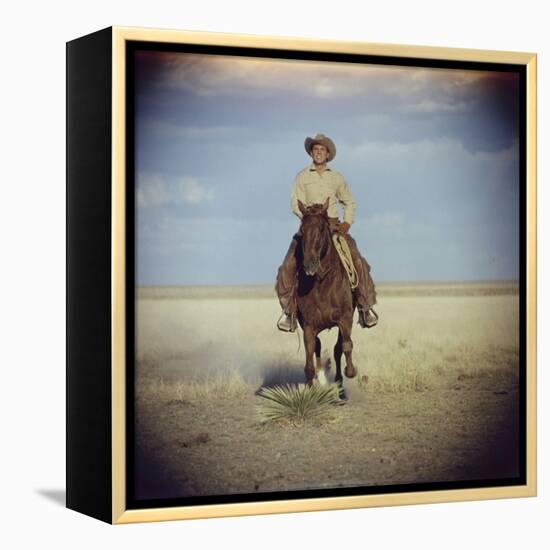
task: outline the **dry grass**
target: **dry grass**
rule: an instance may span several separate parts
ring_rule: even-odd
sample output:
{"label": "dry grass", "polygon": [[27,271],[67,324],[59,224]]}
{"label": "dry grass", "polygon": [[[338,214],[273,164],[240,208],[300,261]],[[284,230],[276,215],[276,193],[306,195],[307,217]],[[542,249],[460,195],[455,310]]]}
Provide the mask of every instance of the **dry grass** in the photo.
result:
{"label": "dry grass", "polygon": [[[137,305],[137,389],[140,394],[172,393],[179,399],[187,400],[219,395],[239,396],[253,392],[266,383],[296,383],[303,382],[304,349],[297,336],[278,332],[275,326],[280,311],[275,298],[256,298],[240,289],[235,297],[212,298],[191,298],[187,289],[184,298],[168,297],[160,291],[139,299]],[[500,293],[498,288],[477,285],[469,296],[466,287],[458,290],[454,284],[449,296],[441,295],[441,285],[430,296],[430,289],[424,285],[420,296],[398,295],[381,296],[377,308],[382,321],[373,330],[362,330],[355,323],[353,332],[355,365],[359,367],[358,387],[378,392],[404,392],[453,387],[462,381],[498,379],[501,384],[516,384],[518,376],[518,297],[506,285]],[[325,357],[331,353],[337,337],[337,329],[321,333]],[[368,374],[369,382],[366,386],[360,382]]]}
{"label": "dry grass", "polygon": [[[274,327],[280,311],[276,299],[241,290],[234,295],[226,288],[209,298],[205,289],[195,296],[192,289],[164,291],[137,299],[136,376],[136,483],[138,499],[231,494],[333,487],[417,483],[450,480],[509,478],[517,474],[518,362],[518,295],[492,288],[453,287],[446,296],[440,284],[434,289],[424,286],[417,296],[411,288],[393,289],[395,294],[379,294],[380,325],[369,331],[353,325],[354,361],[360,372],[357,379],[343,381],[349,400],[344,407],[329,406],[327,416],[314,416],[305,423],[291,420],[263,422],[257,407],[265,400],[255,394],[262,387],[304,384],[304,347],[296,335],[283,334]],[[338,332],[334,329],[321,335],[324,363],[328,363]]]}
{"label": "dry grass", "polygon": [[232,397],[236,398],[248,395],[255,389],[248,383],[236,372],[231,375],[219,376],[200,381],[166,380],[162,378],[143,378],[137,388],[137,395],[138,399],[154,399],[162,401],[169,401],[190,402],[206,398],[227,397]]}

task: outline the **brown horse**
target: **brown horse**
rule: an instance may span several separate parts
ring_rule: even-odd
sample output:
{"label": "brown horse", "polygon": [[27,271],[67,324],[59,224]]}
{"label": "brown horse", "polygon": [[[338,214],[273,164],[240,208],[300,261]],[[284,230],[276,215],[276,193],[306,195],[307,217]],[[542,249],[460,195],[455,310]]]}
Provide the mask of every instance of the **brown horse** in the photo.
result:
{"label": "brown horse", "polygon": [[[349,378],[356,377],[357,371],[353,364],[352,355],[353,344],[351,338],[353,317],[356,304],[349,280],[332,241],[332,235],[327,212],[329,204],[328,198],[324,205],[318,204],[306,207],[299,200],[299,208],[303,215],[300,230],[300,241],[297,247],[298,277],[297,302],[297,318],[302,328],[306,354],[305,374],[308,385],[312,384],[315,377],[321,370],[321,345],[318,335],[323,330],[338,327],[338,339],[334,349],[334,357],[336,368],[335,382],[338,384],[340,397],[346,400],[341,369],[341,357],[344,352],[346,360],[345,375]],[[315,353],[316,359],[315,367],[313,357]]]}

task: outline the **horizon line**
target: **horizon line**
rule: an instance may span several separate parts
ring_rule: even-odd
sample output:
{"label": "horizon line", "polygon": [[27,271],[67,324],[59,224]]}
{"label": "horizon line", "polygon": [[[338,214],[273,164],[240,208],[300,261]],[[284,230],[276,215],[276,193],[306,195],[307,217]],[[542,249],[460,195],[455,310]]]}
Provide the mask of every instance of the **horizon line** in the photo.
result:
{"label": "horizon line", "polygon": [[[390,285],[453,285],[460,284],[464,285],[487,284],[519,284],[519,279],[469,279],[466,280],[390,280],[375,282],[375,286]],[[249,283],[175,283],[153,284],[136,284],[135,288],[160,287],[245,287],[258,286],[256,287],[274,286],[276,282]]]}

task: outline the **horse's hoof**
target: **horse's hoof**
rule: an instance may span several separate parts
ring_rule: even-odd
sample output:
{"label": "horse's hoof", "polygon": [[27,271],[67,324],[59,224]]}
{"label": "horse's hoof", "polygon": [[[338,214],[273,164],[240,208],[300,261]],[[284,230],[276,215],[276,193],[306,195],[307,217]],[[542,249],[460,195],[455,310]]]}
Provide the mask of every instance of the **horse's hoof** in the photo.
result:
{"label": "horse's hoof", "polygon": [[320,385],[325,387],[328,383],[324,370],[319,370],[321,371],[318,371],[315,377],[315,381]]}
{"label": "horse's hoof", "polygon": [[347,366],[346,367],[344,371],[346,377],[349,378],[354,378],[357,374],[357,370],[355,367],[351,367]]}
{"label": "horse's hoof", "polygon": [[340,388],[338,392],[338,399],[339,397],[337,404],[341,406],[341,405],[345,405],[348,401],[348,397],[346,391],[342,388]]}

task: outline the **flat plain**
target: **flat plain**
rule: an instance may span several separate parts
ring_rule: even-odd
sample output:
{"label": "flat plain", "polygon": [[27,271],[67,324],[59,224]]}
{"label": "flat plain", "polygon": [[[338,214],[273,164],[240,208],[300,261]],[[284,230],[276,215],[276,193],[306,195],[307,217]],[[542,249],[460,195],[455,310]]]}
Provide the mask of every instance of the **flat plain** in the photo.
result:
{"label": "flat plain", "polygon": [[[136,290],[135,442],[135,492],[137,499],[151,499],[345,487],[440,482],[466,482],[512,478],[519,473],[519,303],[517,283],[462,283],[390,284],[377,286],[380,324],[369,331],[353,324],[354,358],[360,376],[344,382],[350,400],[319,418],[301,424],[265,422],[259,411],[264,400],[256,394],[260,387],[303,383],[304,349],[300,334],[286,334],[275,329],[280,310],[272,286],[224,287],[143,287]],[[335,374],[331,357],[338,330],[322,332],[323,361],[329,382]]]}

